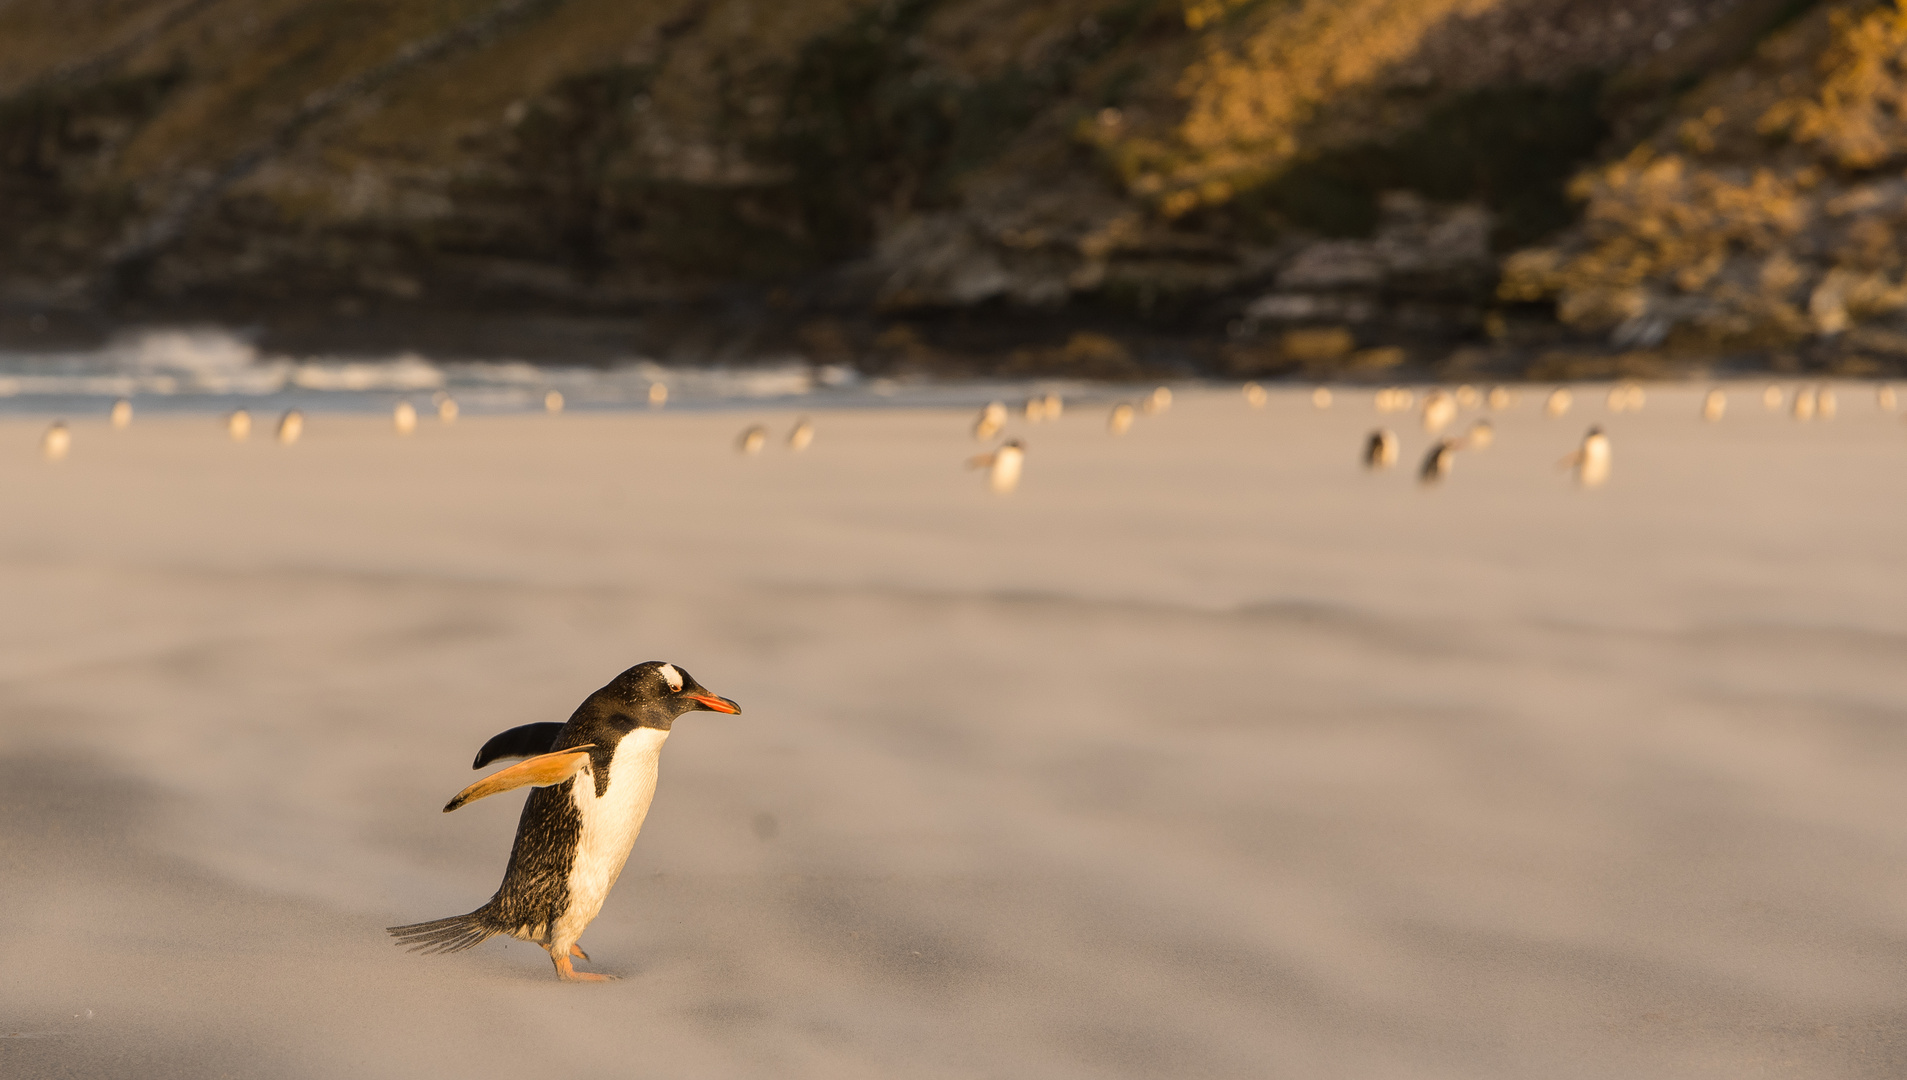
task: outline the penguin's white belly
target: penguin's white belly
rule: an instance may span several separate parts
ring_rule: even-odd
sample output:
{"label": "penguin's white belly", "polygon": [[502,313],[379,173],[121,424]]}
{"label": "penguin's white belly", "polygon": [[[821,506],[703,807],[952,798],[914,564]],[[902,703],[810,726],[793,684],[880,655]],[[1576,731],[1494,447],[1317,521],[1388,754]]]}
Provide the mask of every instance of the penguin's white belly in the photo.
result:
{"label": "penguin's white belly", "polygon": [[669,732],[640,727],[620,740],[610,764],[608,790],[599,798],[593,776],[579,775],[571,788],[582,826],[568,882],[570,907],[558,921],[556,937],[573,941],[598,913],[619,875],[650,807],[657,783],[660,751]]}

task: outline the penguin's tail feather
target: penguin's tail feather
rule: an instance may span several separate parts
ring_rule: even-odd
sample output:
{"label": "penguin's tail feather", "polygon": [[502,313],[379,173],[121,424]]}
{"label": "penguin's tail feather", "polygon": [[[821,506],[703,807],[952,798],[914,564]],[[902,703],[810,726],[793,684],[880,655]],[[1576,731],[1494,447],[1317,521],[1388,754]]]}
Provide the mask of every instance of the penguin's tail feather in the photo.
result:
{"label": "penguin's tail feather", "polygon": [[413,952],[428,954],[452,953],[467,950],[503,932],[490,918],[490,904],[470,913],[421,923],[387,928],[387,932],[398,939],[398,944]]}

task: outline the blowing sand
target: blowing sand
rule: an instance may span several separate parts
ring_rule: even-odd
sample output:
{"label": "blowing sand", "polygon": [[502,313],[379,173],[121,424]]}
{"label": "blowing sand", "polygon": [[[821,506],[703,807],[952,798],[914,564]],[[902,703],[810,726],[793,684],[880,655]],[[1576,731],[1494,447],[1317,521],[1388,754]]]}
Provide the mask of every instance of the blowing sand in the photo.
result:
{"label": "blowing sand", "polygon": [[[1322,412],[1292,391],[1250,410],[1233,390],[1188,393],[1114,440],[1097,406],[1030,428],[1024,482],[1007,498],[967,471],[969,411],[822,411],[808,452],[735,453],[748,422],[785,432],[794,414],[580,414],[474,417],[398,439],[387,417],[310,416],[300,443],[231,442],[212,416],[77,421],[65,462],[37,457],[46,418],[0,425],[0,1075],[7,1077],[1214,1077],[1239,1078],[1900,1077],[1907,1058],[1907,424],[1866,406],[1811,425],[1746,407],[1705,425],[1693,388],[1651,390],[1645,412],[1544,417],[1534,392],[1434,491],[1409,476],[1428,438],[1406,432],[1400,469],[1366,475],[1357,452],[1378,418],[1359,393]],[[622,880],[582,945],[617,984],[562,986],[534,945],[496,941],[458,956],[422,958],[395,949],[381,928],[473,909],[499,882],[521,795],[439,813],[488,735],[523,722],[557,720],[626,665],[674,661],[745,712],[686,716],[667,745],[655,808]],[[1596,421],[1612,433],[1616,468],[1606,489],[1581,493],[1555,465]]]}

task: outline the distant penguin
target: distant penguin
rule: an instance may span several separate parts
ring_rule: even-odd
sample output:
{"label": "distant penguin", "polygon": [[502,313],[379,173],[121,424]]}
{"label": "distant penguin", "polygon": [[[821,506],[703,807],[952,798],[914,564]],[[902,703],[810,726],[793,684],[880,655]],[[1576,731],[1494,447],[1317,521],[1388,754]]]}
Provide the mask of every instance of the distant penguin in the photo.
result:
{"label": "distant penguin", "polygon": [[1395,464],[1399,457],[1400,447],[1398,437],[1388,429],[1378,429],[1371,432],[1365,441],[1362,453],[1362,461],[1366,468],[1375,471],[1389,468]]}
{"label": "distant penguin", "polygon": [[1243,385],[1243,392],[1245,399],[1250,407],[1256,409],[1262,408],[1266,403],[1268,395],[1264,387],[1256,382],[1249,382]]}
{"label": "distant penguin", "polygon": [[43,458],[48,461],[55,462],[64,460],[70,451],[71,443],[71,432],[64,421],[55,421],[43,434],[40,444],[40,451]]}
{"label": "distant penguin", "polygon": [[992,453],[976,456],[968,461],[969,468],[984,468],[988,470],[988,483],[991,490],[998,494],[1011,494],[1016,488],[1022,472],[1025,454],[1023,445],[1018,439],[1008,441]]}
{"label": "distant penguin", "polygon": [[1488,419],[1478,419],[1469,428],[1461,438],[1462,448],[1482,450],[1490,447],[1494,440],[1494,427]]}
{"label": "distant penguin", "polygon": [[1170,409],[1173,399],[1173,393],[1169,388],[1162,386],[1156,388],[1142,399],[1140,408],[1143,413],[1150,415],[1164,412]]}
{"label": "distant penguin", "polygon": [[1313,391],[1311,396],[1313,407],[1322,410],[1331,408],[1333,398],[1331,390],[1323,386],[1317,386]]}
{"label": "distant penguin", "polygon": [[1022,409],[1023,416],[1029,423],[1037,423],[1046,419],[1044,395],[1032,395],[1024,403]]}
{"label": "distant penguin", "polygon": [[1063,398],[1058,393],[1048,393],[1044,399],[1044,408],[1046,420],[1058,420],[1063,416],[1064,408]]}
{"label": "distant penguin", "polygon": [[1443,439],[1436,442],[1428,451],[1420,467],[1418,476],[1421,484],[1433,485],[1439,482],[1448,475],[1452,468],[1458,447],[1454,441],[1449,439]]}
{"label": "distant penguin", "polygon": [[1897,406],[1897,398],[1895,388],[1888,384],[1882,384],[1877,387],[1876,394],[1877,407],[1884,411],[1894,411]]}
{"label": "distant penguin", "polygon": [[1837,399],[1833,390],[1829,387],[1823,386],[1816,393],[1816,414],[1819,419],[1826,420],[1833,420],[1837,411]]}
{"label": "distant penguin", "polygon": [[437,404],[437,415],[442,424],[452,424],[458,419],[460,412],[460,405],[451,395],[445,394],[439,400]]}
{"label": "distant penguin", "polygon": [[226,418],[226,428],[230,437],[233,441],[244,441],[248,439],[251,432],[252,422],[249,412],[243,409],[238,409],[228,414]]}
{"label": "distant penguin", "polygon": [[983,408],[972,429],[973,438],[978,441],[986,441],[991,439],[1003,429],[1008,419],[1006,406],[1003,402],[993,401]]}
{"label": "distant penguin", "polygon": [[1643,407],[1644,393],[1641,387],[1632,381],[1625,381],[1611,388],[1608,394],[1607,405],[1611,412],[1638,411]]}
{"label": "distant penguin", "polygon": [[810,420],[804,416],[796,421],[787,438],[787,444],[790,449],[797,452],[805,450],[812,444],[815,432],[814,427]]}
{"label": "distant penguin", "polygon": [[1513,403],[1513,398],[1510,391],[1506,387],[1500,386],[1494,386],[1488,393],[1486,400],[1489,407],[1493,410],[1501,411],[1510,408]]}
{"label": "distant penguin", "polygon": [[1553,390],[1547,397],[1545,401],[1545,411],[1546,415],[1553,418],[1565,415],[1569,412],[1573,402],[1573,396],[1568,389],[1559,387]]}
{"label": "distant penguin", "polygon": [[1721,388],[1712,388],[1705,393],[1701,408],[1701,417],[1708,422],[1719,422],[1726,413],[1727,399],[1726,393]]}
{"label": "distant penguin", "polygon": [[670,393],[668,387],[660,381],[652,381],[647,390],[647,398],[650,408],[661,408],[667,403]]}
{"label": "distant penguin", "polygon": [[1421,415],[1422,426],[1427,433],[1438,434],[1456,418],[1458,408],[1455,400],[1448,392],[1438,389],[1432,391],[1426,396]]}
{"label": "distant penguin", "polygon": [[407,436],[415,431],[418,419],[415,407],[407,400],[400,400],[393,408],[392,420],[395,431],[400,435]]}
{"label": "distant penguin", "polygon": [[1815,391],[1808,387],[1800,387],[1796,392],[1793,399],[1791,409],[1791,418],[1800,421],[1811,421],[1815,417],[1817,401]]}
{"label": "distant penguin", "polygon": [[1646,396],[1644,388],[1637,382],[1631,381],[1625,384],[1625,396],[1627,409],[1631,412],[1641,412],[1646,404]]}
{"label": "distant penguin", "polygon": [[525,786],[533,788],[525,802],[503,883],[489,902],[467,914],[388,930],[414,953],[462,952],[500,934],[545,947],[561,980],[602,982],[611,976],[574,971],[572,959],[587,959],[577,941],[597,914],[622,871],[652,803],[657,784],[660,752],[676,721],[691,710],[739,714],[737,703],[709,692],[678,666],[652,661],[632,667],[587,698],[565,723],[535,723],[512,729],[490,739],[477,754],[474,768],[508,758],[527,758],[464,789],[443,808],[448,813],[474,800]]}
{"label": "distant penguin", "polygon": [[1593,426],[1588,430],[1580,447],[1561,462],[1562,467],[1573,469],[1577,484],[1585,488],[1599,487],[1608,479],[1611,466],[1611,442],[1599,426]]}
{"label": "distant penguin", "polygon": [[1782,389],[1777,385],[1770,384],[1763,392],[1762,399],[1765,410],[1774,411],[1780,409],[1784,395]]}
{"label": "distant penguin", "polygon": [[544,409],[551,414],[557,414],[562,412],[565,405],[564,396],[558,390],[550,389],[544,396]]}
{"label": "distant penguin", "polygon": [[743,454],[751,455],[759,453],[763,448],[767,440],[767,429],[762,425],[756,424],[750,426],[743,431],[738,441],[737,448]]}
{"label": "distant penguin", "polygon": [[301,436],[304,423],[303,415],[299,409],[288,409],[280,418],[275,429],[275,437],[279,443],[289,445],[297,442]]}
{"label": "distant penguin", "polygon": [[1111,411],[1108,420],[1108,431],[1115,436],[1122,436],[1130,429],[1134,421],[1135,411],[1131,404],[1122,402],[1115,405]]}
{"label": "distant penguin", "polygon": [[1465,409],[1476,408],[1480,403],[1481,399],[1477,390],[1472,386],[1465,384],[1458,387],[1454,393],[1455,400],[1458,406]]}
{"label": "distant penguin", "polygon": [[129,427],[133,418],[133,407],[131,402],[127,399],[122,398],[115,401],[111,408],[110,415],[110,421],[113,428],[122,430]]}

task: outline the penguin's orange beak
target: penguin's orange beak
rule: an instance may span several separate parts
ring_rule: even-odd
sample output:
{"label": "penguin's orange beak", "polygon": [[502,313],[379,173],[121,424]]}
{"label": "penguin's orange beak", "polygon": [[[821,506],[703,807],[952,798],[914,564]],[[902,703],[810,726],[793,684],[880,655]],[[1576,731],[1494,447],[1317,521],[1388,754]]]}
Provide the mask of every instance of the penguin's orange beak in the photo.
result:
{"label": "penguin's orange beak", "polygon": [[691,693],[685,696],[709,710],[729,714],[739,714],[741,710],[738,705],[731,700],[708,694],[698,693]]}

